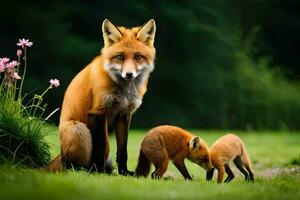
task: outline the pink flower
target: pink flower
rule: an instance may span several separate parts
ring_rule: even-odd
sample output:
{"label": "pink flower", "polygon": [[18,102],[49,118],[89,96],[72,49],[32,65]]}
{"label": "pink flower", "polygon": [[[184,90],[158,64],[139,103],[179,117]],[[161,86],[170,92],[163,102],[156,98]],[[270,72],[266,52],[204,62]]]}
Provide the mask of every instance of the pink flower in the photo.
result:
{"label": "pink flower", "polygon": [[2,64],[6,64],[11,60],[9,58],[5,57],[1,58],[0,57],[0,62],[4,63]]}
{"label": "pink flower", "polygon": [[17,43],[17,46],[21,46],[24,50],[25,47],[30,47],[34,44],[28,40],[30,39],[28,39],[22,38],[24,39],[19,39],[19,43]]}
{"label": "pink flower", "polygon": [[19,80],[22,78],[15,72],[14,72],[11,77],[14,79]]}
{"label": "pink flower", "polygon": [[3,81],[6,82],[7,85],[10,89],[13,85],[13,82],[16,80],[22,79],[21,78],[16,71],[15,67],[20,64],[16,61],[12,61],[6,64],[3,63],[3,59],[1,62],[0,60],[0,72],[4,72],[5,74]]}
{"label": "pink flower", "polygon": [[1,61],[0,62],[0,73],[4,72],[5,68],[5,64]]}
{"label": "pink flower", "polygon": [[18,49],[17,51],[17,55],[19,58],[22,54],[22,50]]}
{"label": "pink flower", "polygon": [[20,64],[16,61],[11,61],[11,62],[6,64],[6,68],[13,68],[17,66],[18,65]]}
{"label": "pink flower", "polygon": [[49,81],[51,85],[49,86],[52,87],[54,87],[52,86],[56,87],[60,86],[60,83],[58,79],[52,79]]}

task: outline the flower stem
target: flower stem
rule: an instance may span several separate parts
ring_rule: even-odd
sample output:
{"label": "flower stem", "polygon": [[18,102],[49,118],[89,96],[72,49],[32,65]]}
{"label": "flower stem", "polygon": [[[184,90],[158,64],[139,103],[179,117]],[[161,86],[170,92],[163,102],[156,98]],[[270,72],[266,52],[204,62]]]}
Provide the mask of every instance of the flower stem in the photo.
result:
{"label": "flower stem", "polygon": [[[14,86],[13,87],[14,89],[13,96],[14,101],[16,97],[17,85],[17,80],[14,81]],[[19,64],[17,66],[16,73],[19,74],[20,59],[20,56],[18,56],[18,62]]]}
{"label": "flower stem", "polygon": [[[37,99],[38,99],[37,103],[35,105],[35,98],[36,98],[35,96],[31,107],[32,109],[33,105],[35,107],[34,109],[33,116],[35,116],[38,106],[39,108],[43,100],[43,96],[51,89],[52,89],[52,88],[51,84],[41,95],[37,95]],[[30,114],[31,112],[31,111],[30,109]]]}
{"label": "flower stem", "polygon": [[21,82],[20,87],[20,88],[18,95],[18,99],[20,99],[22,94],[23,85],[25,77],[27,65],[27,48],[25,45],[24,50],[24,54],[23,58],[24,62],[24,69]]}
{"label": "flower stem", "polygon": [[42,98],[51,88],[52,90],[52,86],[49,86],[40,96]]}

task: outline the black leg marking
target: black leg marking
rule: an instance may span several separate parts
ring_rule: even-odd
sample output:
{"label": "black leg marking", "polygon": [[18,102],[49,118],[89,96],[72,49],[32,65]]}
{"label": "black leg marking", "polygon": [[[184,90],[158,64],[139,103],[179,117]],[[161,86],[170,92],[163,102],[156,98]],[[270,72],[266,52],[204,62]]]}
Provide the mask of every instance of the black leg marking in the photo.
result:
{"label": "black leg marking", "polygon": [[210,169],[212,170],[206,172],[206,179],[207,181],[211,181],[213,177],[214,173],[214,168]]}
{"label": "black leg marking", "polygon": [[247,172],[243,167],[241,159],[238,157],[236,157],[233,161],[237,168],[244,174],[245,178],[245,180],[249,181],[247,180],[249,180],[249,176]]}

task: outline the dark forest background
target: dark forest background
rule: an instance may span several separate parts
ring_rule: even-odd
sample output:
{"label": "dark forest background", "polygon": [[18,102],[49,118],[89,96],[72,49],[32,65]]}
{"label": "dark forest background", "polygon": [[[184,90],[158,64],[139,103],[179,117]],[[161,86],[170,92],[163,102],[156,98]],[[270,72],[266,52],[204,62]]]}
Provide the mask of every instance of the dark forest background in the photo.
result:
{"label": "dark forest background", "polygon": [[[15,45],[19,38],[28,38],[35,44],[29,50],[29,64],[25,85],[28,91],[38,92],[44,90],[48,85],[49,78],[59,78],[62,86],[48,93],[45,98],[48,105],[47,114],[61,106],[65,89],[73,77],[98,54],[103,45],[101,29],[101,23],[106,18],[110,19],[114,24],[129,27],[141,25],[151,18],[156,19],[157,29],[155,44],[157,51],[156,67],[150,78],[148,91],[141,107],[134,116],[132,127],[139,128],[146,128],[161,124],[173,124],[188,128],[259,129],[300,129],[300,61],[299,56],[300,38],[300,0],[234,0],[222,1],[218,0],[206,1],[154,0],[150,1],[132,0],[124,1],[108,0],[104,1],[94,0],[54,1],[13,0],[15,1],[1,1],[0,56],[14,57],[17,49]],[[59,112],[51,118],[53,122],[58,122]]]}

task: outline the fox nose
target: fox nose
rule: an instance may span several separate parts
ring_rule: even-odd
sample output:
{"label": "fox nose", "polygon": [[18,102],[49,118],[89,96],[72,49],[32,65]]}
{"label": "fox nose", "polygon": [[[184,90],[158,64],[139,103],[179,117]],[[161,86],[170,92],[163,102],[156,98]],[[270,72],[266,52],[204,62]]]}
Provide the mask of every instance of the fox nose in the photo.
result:
{"label": "fox nose", "polygon": [[133,73],[131,72],[127,72],[126,75],[126,79],[132,79],[133,77]]}

